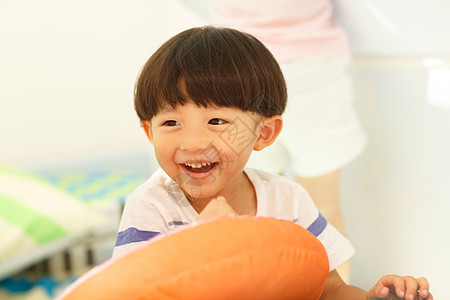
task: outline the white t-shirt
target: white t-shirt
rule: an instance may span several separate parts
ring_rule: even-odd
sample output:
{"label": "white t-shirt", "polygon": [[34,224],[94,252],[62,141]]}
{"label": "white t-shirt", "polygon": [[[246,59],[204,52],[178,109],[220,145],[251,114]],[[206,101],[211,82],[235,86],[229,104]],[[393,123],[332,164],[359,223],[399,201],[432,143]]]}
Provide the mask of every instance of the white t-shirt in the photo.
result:
{"label": "white t-shirt", "polygon": [[[136,189],[128,198],[126,202],[113,255],[114,256],[128,252],[135,248],[150,238],[183,225],[195,222],[198,214],[191,205],[177,184],[160,169],[152,175],[150,179]],[[245,169],[246,174],[255,188],[257,199],[257,216],[263,216],[292,221],[307,229],[321,241],[327,252],[330,264],[330,271],[353,256],[354,250],[350,242],[323,218],[304,188],[298,184],[286,178],[254,169]]]}

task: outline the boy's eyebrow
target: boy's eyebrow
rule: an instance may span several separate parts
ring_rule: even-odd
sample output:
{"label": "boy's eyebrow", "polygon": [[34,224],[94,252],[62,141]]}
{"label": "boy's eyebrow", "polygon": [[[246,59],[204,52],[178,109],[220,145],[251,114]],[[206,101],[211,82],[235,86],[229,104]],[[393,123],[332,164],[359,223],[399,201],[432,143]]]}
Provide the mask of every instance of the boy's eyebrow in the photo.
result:
{"label": "boy's eyebrow", "polygon": [[162,107],[159,111],[159,113],[169,113],[173,112],[177,110],[178,109],[171,106],[164,106],[166,107]]}

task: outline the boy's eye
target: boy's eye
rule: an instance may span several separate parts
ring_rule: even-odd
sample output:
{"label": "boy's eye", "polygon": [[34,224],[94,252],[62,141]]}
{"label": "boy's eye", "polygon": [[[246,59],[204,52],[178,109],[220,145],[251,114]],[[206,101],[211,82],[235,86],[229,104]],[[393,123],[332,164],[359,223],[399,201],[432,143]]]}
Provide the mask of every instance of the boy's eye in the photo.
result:
{"label": "boy's eye", "polygon": [[179,122],[178,122],[174,120],[168,120],[164,122],[163,125],[166,126],[174,126],[179,125]]}
{"label": "boy's eye", "polygon": [[216,125],[222,125],[227,123],[228,122],[224,120],[219,118],[214,118],[210,120],[209,123],[209,124]]}

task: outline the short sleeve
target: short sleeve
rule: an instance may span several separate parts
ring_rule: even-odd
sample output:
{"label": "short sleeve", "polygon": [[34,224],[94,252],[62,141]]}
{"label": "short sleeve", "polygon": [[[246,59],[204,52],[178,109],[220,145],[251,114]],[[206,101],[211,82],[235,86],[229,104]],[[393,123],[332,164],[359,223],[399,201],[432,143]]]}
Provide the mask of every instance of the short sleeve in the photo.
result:
{"label": "short sleeve", "polygon": [[131,251],[146,241],[156,236],[161,233],[169,230],[167,223],[165,220],[163,208],[152,202],[148,197],[144,197],[138,193],[132,193],[128,198],[126,202],[120,224],[115,246],[113,253],[113,257]]}

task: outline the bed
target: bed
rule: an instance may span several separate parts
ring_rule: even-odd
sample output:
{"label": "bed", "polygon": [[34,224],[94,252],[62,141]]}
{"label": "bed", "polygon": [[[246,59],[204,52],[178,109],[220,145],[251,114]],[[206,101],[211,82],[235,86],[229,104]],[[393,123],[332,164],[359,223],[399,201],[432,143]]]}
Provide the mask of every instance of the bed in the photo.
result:
{"label": "bed", "polygon": [[147,178],[142,173],[126,171],[120,169],[87,171],[65,169],[49,172],[32,172],[10,167],[0,166],[0,229],[2,233],[0,248],[0,299],[52,299],[77,278],[93,267],[110,258],[116,237],[118,225],[126,196]]}

